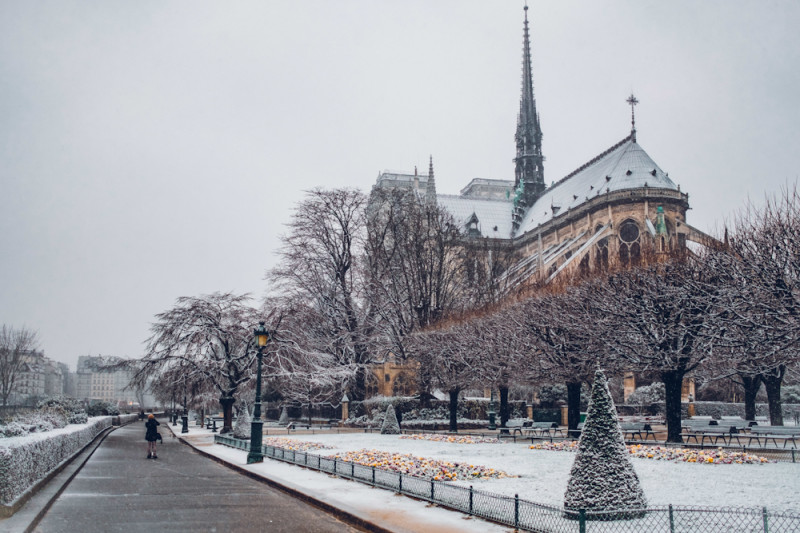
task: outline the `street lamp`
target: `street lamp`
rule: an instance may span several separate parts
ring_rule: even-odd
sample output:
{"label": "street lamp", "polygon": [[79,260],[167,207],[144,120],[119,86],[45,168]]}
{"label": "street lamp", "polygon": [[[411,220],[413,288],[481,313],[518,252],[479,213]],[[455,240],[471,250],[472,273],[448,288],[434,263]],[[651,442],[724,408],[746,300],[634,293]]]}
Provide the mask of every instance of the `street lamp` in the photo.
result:
{"label": "street lamp", "polygon": [[265,323],[261,321],[258,328],[254,329],[254,334],[258,350],[257,353],[257,370],[256,393],[253,416],[251,423],[251,429],[250,450],[247,459],[247,464],[263,462],[262,445],[262,434],[263,422],[261,419],[261,381],[263,349],[267,344],[269,340],[269,333],[265,327]]}
{"label": "street lamp", "polygon": [[182,424],[182,428],[181,433],[189,433],[188,426],[188,411],[187,407],[186,388],[186,382],[184,379],[184,388],[183,407]]}

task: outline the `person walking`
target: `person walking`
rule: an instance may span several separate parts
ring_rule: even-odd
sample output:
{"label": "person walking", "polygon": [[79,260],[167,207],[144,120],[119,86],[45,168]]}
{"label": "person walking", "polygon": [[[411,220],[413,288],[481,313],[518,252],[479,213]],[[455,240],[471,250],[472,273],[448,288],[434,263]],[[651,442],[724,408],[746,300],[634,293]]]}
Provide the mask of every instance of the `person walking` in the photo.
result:
{"label": "person walking", "polygon": [[154,414],[148,414],[148,420],[145,425],[146,427],[146,433],[145,438],[148,444],[148,453],[147,458],[157,459],[156,448],[156,442],[158,438],[158,434],[157,427],[160,423],[155,418]]}

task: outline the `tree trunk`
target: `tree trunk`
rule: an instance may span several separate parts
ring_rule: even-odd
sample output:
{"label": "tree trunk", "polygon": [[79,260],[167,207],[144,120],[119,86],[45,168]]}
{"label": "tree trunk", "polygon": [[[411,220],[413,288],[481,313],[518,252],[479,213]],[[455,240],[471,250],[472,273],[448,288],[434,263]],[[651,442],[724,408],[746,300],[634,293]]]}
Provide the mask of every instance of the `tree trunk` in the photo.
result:
{"label": "tree trunk", "polygon": [[569,436],[577,438],[579,435],[577,432],[578,425],[580,422],[580,412],[581,390],[582,382],[567,382],[567,411],[568,433]]}
{"label": "tree trunk", "polygon": [[762,374],[761,377],[764,383],[768,401],[770,424],[774,426],[783,426],[782,402],[780,397],[781,391],[781,387],[785,369],[781,369],[769,374]]}
{"label": "tree trunk", "polygon": [[754,376],[740,375],[744,390],[745,420],[754,421],[756,414],[756,397],[761,385],[761,380],[760,376]]}
{"label": "tree trunk", "polygon": [[683,443],[681,432],[681,401],[682,383],[685,372],[679,371],[669,371],[662,373],[662,381],[665,386],[665,395],[666,411],[665,415],[667,426],[667,442],[679,443]]}
{"label": "tree trunk", "polygon": [[348,395],[351,401],[363,401],[366,396],[366,374],[368,370],[364,366],[359,366],[356,371],[355,380],[350,388]]}
{"label": "tree trunk", "polygon": [[219,401],[223,408],[223,427],[219,434],[225,434],[233,431],[232,424],[232,409],[235,402],[235,398],[227,396],[225,397],[221,397]]}
{"label": "tree trunk", "polygon": [[460,388],[456,388],[454,389],[450,389],[449,394],[449,412],[450,416],[449,423],[449,431],[453,432],[457,432],[457,421],[458,399]]}
{"label": "tree trunk", "polygon": [[509,390],[508,386],[499,386],[500,398],[500,427],[505,428],[509,418],[510,409],[509,408],[508,398]]}

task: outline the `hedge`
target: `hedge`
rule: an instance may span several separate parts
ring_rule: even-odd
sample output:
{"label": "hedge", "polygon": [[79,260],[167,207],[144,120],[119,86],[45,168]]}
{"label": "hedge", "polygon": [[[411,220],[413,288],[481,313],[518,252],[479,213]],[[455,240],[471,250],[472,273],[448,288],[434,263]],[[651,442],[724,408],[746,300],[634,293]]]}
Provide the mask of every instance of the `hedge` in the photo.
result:
{"label": "hedge", "polygon": [[17,437],[0,440],[0,503],[6,505],[10,504],[62,463],[84,447],[106,428],[111,426],[112,420],[110,416],[92,418],[86,424],[74,425],[44,433],[35,433],[22,437]]}

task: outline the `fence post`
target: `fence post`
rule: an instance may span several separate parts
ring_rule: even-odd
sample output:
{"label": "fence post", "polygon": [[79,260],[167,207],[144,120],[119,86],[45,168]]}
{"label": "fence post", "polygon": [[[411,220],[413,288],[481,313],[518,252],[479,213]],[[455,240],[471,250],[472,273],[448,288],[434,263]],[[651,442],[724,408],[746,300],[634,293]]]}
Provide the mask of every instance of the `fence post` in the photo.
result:
{"label": "fence post", "polygon": [[337,458],[334,458],[334,469],[333,473],[336,474],[337,472]]}
{"label": "fence post", "polygon": [[403,492],[403,483],[402,485],[403,477],[402,472],[400,472],[399,475],[399,493],[402,494]]}
{"label": "fence post", "polygon": [[514,522],[514,525],[515,529],[519,529],[519,498],[518,494],[515,494]]}
{"label": "fence post", "polygon": [[792,463],[795,463],[796,461],[795,452],[797,451],[794,449],[791,450],[792,459]]}
{"label": "fence post", "polygon": [[374,465],[372,468],[372,485],[375,486],[375,470],[376,472]]}
{"label": "fence post", "polygon": [[354,472],[354,468],[355,464],[353,461],[351,464],[351,478],[355,479]]}
{"label": "fence post", "polygon": [[430,483],[431,483],[430,490],[430,499],[432,503],[434,499],[434,480],[432,479]]}
{"label": "fence post", "polygon": [[586,531],[586,510],[584,509],[580,509],[579,512],[579,533],[585,533]]}
{"label": "fence post", "polygon": [[674,528],[674,518],[673,507],[671,503],[668,508],[669,514],[670,533],[674,533],[675,529]]}
{"label": "fence post", "polygon": [[469,490],[469,514],[473,516],[473,487],[474,486],[470,485]]}
{"label": "fence post", "polygon": [[763,517],[764,533],[769,533],[768,524],[768,515],[767,508],[763,506],[762,511]]}

